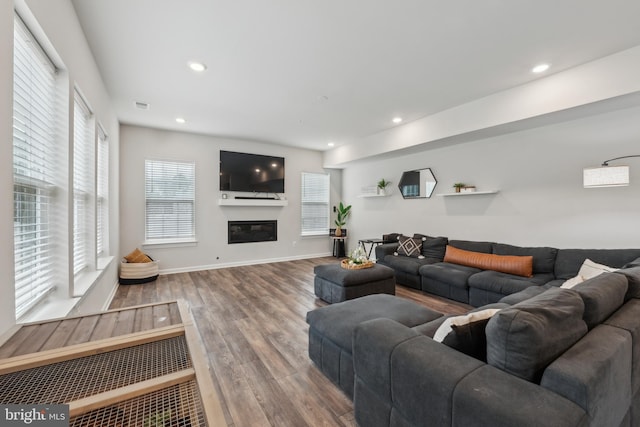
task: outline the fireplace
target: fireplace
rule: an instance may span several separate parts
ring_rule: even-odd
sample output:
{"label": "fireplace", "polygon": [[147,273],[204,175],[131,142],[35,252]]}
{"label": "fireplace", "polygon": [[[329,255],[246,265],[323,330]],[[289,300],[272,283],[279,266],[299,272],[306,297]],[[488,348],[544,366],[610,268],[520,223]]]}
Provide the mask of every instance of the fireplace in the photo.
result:
{"label": "fireplace", "polygon": [[277,241],[277,221],[273,220],[274,221],[228,221],[228,244],[257,242],[272,241]]}

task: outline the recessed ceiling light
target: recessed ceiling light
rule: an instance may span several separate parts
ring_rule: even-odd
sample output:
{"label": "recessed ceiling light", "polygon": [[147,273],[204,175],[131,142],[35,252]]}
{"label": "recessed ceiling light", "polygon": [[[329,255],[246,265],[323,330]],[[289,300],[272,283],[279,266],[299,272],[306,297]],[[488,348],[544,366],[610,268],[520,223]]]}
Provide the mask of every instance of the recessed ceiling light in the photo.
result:
{"label": "recessed ceiling light", "polygon": [[404,120],[400,117],[396,117],[392,119],[392,122],[396,124],[398,124],[402,122]]}
{"label": "recessed ceiling light", "polygon": [[549,64],[540,64],[536,66],[530,70],[534,73],[541,73],[548,70],[550,66]]}
{"label": "recessed ceiling light", "polygon": [[186,123],[186,120],[184,118],[180,117],[179,117],[175,119],[176,122],[182,124]]}
{"label": "recessed ceiling light", "polygon": [[330,147],[336,146],[335,145],[335,143],[333,142],[328,142],[327,146],[328,145]]}
{"label": "recessed ceiling light", "polygon": [[256,173],[260,173],[260,169],[256,168],[255,171]]}
{"label": "recessed ceiling light", "polygon": [[204,64],[199,62],[191,61],[192,62],[188,62],[188,66],[194,71],[198,72],[202,72],[206,70],[207,68],[208,67]]}

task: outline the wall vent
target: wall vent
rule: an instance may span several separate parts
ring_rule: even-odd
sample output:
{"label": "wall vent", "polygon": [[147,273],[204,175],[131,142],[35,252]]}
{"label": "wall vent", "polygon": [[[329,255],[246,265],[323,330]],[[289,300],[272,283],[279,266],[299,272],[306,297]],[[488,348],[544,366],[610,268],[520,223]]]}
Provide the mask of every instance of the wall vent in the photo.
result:
{"label": "wall vent", "polygon": [[149,104],[144,102],[136,101],[135,104],[136,107],[140,109],[147,110],[149,109]]}

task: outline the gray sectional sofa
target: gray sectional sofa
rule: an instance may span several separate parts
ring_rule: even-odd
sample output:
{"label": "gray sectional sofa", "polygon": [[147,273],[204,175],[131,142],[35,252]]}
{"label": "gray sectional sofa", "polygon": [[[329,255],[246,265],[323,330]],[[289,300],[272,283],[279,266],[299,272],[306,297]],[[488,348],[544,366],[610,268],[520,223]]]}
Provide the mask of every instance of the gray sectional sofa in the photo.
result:
{"label": "gray sectional sofa", "polygon": [[[640,257],[640,249],[560,249],[549,247],[521,247],[502,243],[459,240],[450,240],[445,237],[433,237],[416,233],[413,237],[422,239],[422,256],[418,258],[397,254],[399,243],[386,243],[376,247],[377,263],[394,269],[397,283],[433,294],[469,304],[476,307],[498,301],[505,296],[518,292],[533,286],[542,286],[546,287],[559,286],[566,280],[576,275],[585,259],[617,268],[621,267],[635,259]],[[444,262],[445,253],[447,245],[468,251],[500,255],[533,256],[533,275],[527,277]]]}
{"label": "gray sectional sofa", "polygon": [[414,302],[387,295],[373,295],[320,308],[308,313],[311,358],[332,380],[339,382],[327,372],[340,372],[340,387],[353,398],[356,421],[362,427],[393,426],[595,426],[640,426],[640,259],[634,259],[617,272],[600,274],[571,288],[531,286],[502,298],[500,302],[477,308],[471,311],[483,312],[488,308],[500,309],[470,334],[475,347],[482,347],[486,352],[470,353],[468,348],[445,340],[438,342],[431,338],[448,317],[422,309]]}

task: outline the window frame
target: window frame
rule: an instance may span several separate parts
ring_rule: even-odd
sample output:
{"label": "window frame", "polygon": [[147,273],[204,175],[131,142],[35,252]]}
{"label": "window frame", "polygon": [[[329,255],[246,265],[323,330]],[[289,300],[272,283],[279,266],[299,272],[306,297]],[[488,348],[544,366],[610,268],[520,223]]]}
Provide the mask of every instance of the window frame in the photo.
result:
{"label": "window frame", "polygon": [[[330,224],[330,174],[326,173],[301,172],[301,212],[300,216],[301,230],[301,236],[321,236],[329,234]],[[314,214],[313,211],[326,213],[326,220],[324,215]],[[310,223],[315,223],[310,226],[306,225]],[[318,183],[323,187],[319,188]]]}
{"label": "window frame", "polygon": [[[196,161],[159,160],[155,159],[146,159],[144,175],[145,213],[145,238],[144,245],[155,245],[196,242]],[[181,173],[188,173],[186,187],[174,185],[179,182],[176,178]],[[170,210],[174,218],[168,221],[166,212],[160,215],[152,211],[158,212]],[[184,221],[185,211],[191,217],[190,221]],[[158,231],[159,227],[174,231]],[[176,173],[173,177],[165,175],[171,172]]]}
{"label": "window frame", "polygon": [[56,222],[62,177],[58,165],[56,154],[62,151],[57,124],[60,114],[58,70],[20,16],[14,12],[13,127],[14,260],[15,315],[16,319],[23,317],[62,283],[56,267],[60,254],[57,245]]}

